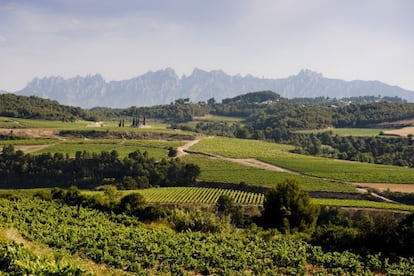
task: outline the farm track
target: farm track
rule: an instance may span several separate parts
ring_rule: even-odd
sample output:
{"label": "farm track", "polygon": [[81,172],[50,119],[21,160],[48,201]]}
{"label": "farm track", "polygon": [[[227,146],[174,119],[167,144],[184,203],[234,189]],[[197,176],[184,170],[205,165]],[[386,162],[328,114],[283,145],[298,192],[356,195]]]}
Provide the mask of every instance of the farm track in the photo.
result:
{"label": "farm track", "polygon": [[242,165],[271,171],[288,173],[293,175],[310,177],[322,179],[330,182],[334,182],[343,184],[356,186],[357,192],[362,194],[366,194],[370,193],[370,195],[380,200],[385,202],[397,204],[401,204],[401,203],[390,199],[373,192],[368,191],[367,189],[363,187],[363,183],[356,183],[340,180],[328,178],[323,178],[305,174],[295,171],[290,170],[254,159],[242,159],[230,158],[215,154],[207,152],[197,151],[192,150],[189,148],[199,142],[201,138],[196,140],[188,142],[183,146],[178,149],[182,152],[182,156],[185,154],[198,154],[227,161],[236,163]]}
{"label": "farm track", "polygon": [[45,149],[46,148],[56,145],[54,144],[48,144],[44,145],[20,145],[16,146],[16,149],[21,150],[25,153],[30,153]]}

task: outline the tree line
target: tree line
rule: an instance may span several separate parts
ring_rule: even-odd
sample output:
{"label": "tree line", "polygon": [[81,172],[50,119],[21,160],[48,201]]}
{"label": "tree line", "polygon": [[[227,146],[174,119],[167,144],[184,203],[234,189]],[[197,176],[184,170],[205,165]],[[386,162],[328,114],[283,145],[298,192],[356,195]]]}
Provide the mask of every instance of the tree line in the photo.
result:
{"label": "tree line", "polygon": [[297,153],[321,156],[332,158],[380,164],[414,167],[414,141],[411,135],[406,138],[398,137],[364,137],[344,136],[334,135],[331,131],[314,134],[291,134],[289,142],[297,147],[293,150]]}
{"label": "tree line", "polygon": [[3,147],[0,157],[0,188],[65,187],[75,185],[81,188],[92,188],[98,185],[110,183],[125,189],[134,189],[155,186],[173,186],[193,183],[200,172],[200,168],[196,165],[175,159],[157,161],[148,156],[147,152],[134,151],[124,158],[120,158],[117,151],[94,153],[77,151],[75,158],[71,158],[67,155],[60,153],[51,154],[47,153],[36,155],[24,154],[21,150],[16,151],[11,144]]}
{"label": "tree line", "polygon": [[96,115],[82,108],[62,105],[56,101],[32,96],[20,96],[12,94],[0,94],[0,116],[31,119],[39,119],[71,122],[80,119],[95,121],[99,119]]}

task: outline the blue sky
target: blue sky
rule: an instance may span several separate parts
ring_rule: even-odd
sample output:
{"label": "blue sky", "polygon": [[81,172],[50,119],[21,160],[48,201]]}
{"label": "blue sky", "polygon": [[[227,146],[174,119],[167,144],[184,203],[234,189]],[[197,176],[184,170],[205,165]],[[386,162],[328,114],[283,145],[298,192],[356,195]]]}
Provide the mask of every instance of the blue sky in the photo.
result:
{"label": "blue sky", "polygon": [[262,0],[185,0],[181,1],[83,0],[58,0],[16,1],[0,0],[0,89],[11,91],[22,89],[32,78],[56,75],[67,77],[99,73],[107,80],[128,79],[149,71],[170,67],[174,68],[179,75],[191,73],[194,67],[209,70],[221,69],[230,74],[252,74],[259,77],[280,78],[295,74],[304,67],[322,73],[329,78],[376,80],[414,90],[414,15],[414,1],[408,0]]}

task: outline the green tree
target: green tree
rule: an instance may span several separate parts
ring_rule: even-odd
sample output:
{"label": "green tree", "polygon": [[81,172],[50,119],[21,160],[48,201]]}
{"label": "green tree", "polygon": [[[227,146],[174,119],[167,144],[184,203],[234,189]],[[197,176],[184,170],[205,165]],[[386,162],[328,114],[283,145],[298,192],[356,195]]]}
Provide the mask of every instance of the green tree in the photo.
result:
{"label": "green tree", "polygon": [[319,206],[312,204],[310,198],[309,194],[304,191],[300,188],[298,180],[293,178],[290,178],[285,180],[267,193],[265,197],[263,206],[264,210],[262,216],[262,221],[265,227],[276,228],[283,232],[294,232],[296,231],[313,232],[319,212]]}
{"label": "green tree", "polygon": [[145,199],[141,194],[137,193],[133,193],[123,197],[120,201],[119,206],[120,211],[129,215],[138,216],[144,209],[146,204],[146,200]]}

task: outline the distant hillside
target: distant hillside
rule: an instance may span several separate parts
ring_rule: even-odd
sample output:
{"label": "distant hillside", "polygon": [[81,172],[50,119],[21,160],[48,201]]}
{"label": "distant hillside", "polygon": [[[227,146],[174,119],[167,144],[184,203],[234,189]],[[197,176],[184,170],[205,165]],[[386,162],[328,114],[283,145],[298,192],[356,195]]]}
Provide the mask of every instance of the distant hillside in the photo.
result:
{"label": "distant hillside", "polygon": [[84,77],[79,76],[68,79],[57,77],[37,78],[32,81],[23,89],[15,93],[22,95],[32,95],[57,100],[64,104],[89,108],[97,106],[116,107],[143,106],[149,106],[161,104],[167,104],[179,98],[190,98],[192,102],[205,101],[213,97],[218,101],[252,91],[259,91],[272,90],[286,98],[309,97],[317,97],[324,96],[334,98],[366,96],[373,96],[400,97],[411,102],[414,102],[414,91],[406,90],[396,86],[392,86],[376,81],[348,81],[326,78],[321,74],[306,70],[302,70],[296,75],[281,79],[269,79],[259,78],[249,75],[245,76],[237,75],[231,76],[222,71],[218,70],[208,72],[195,68],[191,75],[179,77],[172,68],[152,72],[127,80],[106,82],[101,75],[91,75]]}
{"label": "distant hillside", "polygon": [[41,98],[33,96],[28,97],[24,96],[19,96],[12,94],[0,94],[0,116],[1,116],[36,119],[71,121],[79,119],[93,120],[96,119],[89,112],[77,107],[65,106],[60,104],[56,101]]}

